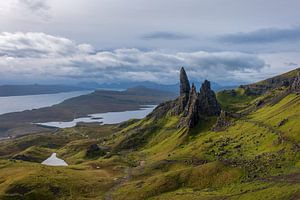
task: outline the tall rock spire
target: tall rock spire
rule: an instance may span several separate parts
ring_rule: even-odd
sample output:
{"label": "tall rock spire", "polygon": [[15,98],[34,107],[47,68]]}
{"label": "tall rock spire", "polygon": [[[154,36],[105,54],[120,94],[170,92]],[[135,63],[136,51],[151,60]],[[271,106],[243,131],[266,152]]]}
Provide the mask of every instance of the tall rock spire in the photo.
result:
{"label": "tall rock spire", "polygon": [[180,71],[180,91],[179,102],[179,106],[177,111],[176,114],[180,114],[184,111],[189,99],[190,88],[190,84],[186,73],[184,68],[182,67]]}
{"label": "tall rock spire", "polygon": [[186,73],[184,67],[182,67],[180,71],[180,96],[185,95],[189,95],[190,89],[190,84]]}

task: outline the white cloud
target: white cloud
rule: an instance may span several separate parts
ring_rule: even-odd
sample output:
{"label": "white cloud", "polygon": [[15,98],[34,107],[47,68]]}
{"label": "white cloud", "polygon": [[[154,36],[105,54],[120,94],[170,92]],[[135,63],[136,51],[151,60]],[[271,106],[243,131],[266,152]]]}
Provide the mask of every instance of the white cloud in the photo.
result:
{"label": "white cloud", "polygon": [[69,56],[74,54],[78,54],[87,53],[93,52],[93,46],[86,44],[77,45],[72,41],[66,38],[53,36],[42,33],[34,33],[30,32],[28,33],[24,33],[20,32],[14,33],[2,32],[4,33],[0,33],[0,55],[3,55],[11,57],[25,57],[30,58],[30,57],[34,58],[39,57],[52,57]]}
{"label": "white cloud", "polygon": [[0,33],[0,73],[3,75],[27,76],[34,78],[54,78],[56,77],[80,79],[95,79],[99,81],[119,81],[123,80],[134,81],[176,82],[180,66],[185,66],[189,72],[191,78],[198,80],[206,78],[221,81],[232,80],[236,73],[246,73],[250,71],[257,71],[261,69],[265,66],[265,62],[255,55],[236,52],[203,52],[205,51],[171,53],[159,51],[143,51],[134,48],[130,49],[118,49],[111,51],[105,51],[95,52],[92,46],[88,44],[78,44],[66,38],[52,36],[41,33],[6,33]]}

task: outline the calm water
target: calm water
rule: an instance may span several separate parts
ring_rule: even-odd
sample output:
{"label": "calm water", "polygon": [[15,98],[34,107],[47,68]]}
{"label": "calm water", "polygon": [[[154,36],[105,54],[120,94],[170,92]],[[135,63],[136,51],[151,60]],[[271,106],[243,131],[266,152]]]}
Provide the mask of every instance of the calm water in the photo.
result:
{"label": "calm water", "polygon": [[131,119],[135,118],[136,119],[141,119],[148,115],[156,106],[152,105],[146,107],[139,110],[131,111],[116,112],[112,112],[97,114],[92,114],[87,117],[78,118],[73,120],[74,121],[66,122],[54,122],[38,123],[38,124],[46,126],[62,128],[66,128],[73,127],[79,122],[92,123],[113,124],[119,123]]}
{"label": "calm water", "polygon": [[53,153],[50,157],[41,163],[41,164],[51,166],[68,166],[68,165],[64,160],[57,158],[57,154],[55,153]]}
{"label": "calm water", "polygon": [[32,95],[22,96],[20,96],[0,97],[0,114],[8,113],[13,112],[17,112],[26,110],[30,110],[45,107],[52,106],[52,105],[60,103],[65,100],[74,97],[86,94],[91,93],[91,91],[78,91],[76,92],[69,92],[53,94]]}

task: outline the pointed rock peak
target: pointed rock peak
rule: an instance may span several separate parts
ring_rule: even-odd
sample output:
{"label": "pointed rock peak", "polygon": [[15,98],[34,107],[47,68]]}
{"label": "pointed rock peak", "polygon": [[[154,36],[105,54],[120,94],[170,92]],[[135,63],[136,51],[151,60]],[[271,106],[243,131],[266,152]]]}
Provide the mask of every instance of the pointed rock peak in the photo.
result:
{"label": "pointed rock peak", "polygon": [[180,96],[184,95],[188,95],[190,91],[190,84],[186,73],[184,67],[182,67],[180,71]]}
{"label": "pointed rock peak", "polygon": [[216,98],[216,96],[213,90],[211,90],[210,82],[206,80],[205,80],[201,87],[199,96],[199,100],[201,109],[205,115],[210,116],[217,116],[220,114],[221,110],[220,106]]}
{"label": "pointed rock peak", "polygon": [[200,91],[204,91],[202,90],[207,91],[211,90],[211,85],[209,81],[207,80],[205,80],[202,85]]}

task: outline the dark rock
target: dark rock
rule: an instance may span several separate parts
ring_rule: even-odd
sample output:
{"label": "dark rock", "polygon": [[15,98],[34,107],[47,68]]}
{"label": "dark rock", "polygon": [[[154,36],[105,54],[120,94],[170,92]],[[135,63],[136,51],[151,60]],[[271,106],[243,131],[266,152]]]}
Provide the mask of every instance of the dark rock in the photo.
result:
{"label": "dark rock", "polygon": [[177,111],[177,114],[179,114],[183,112],[186,106],[189,99],[190,88],[190,84],[186,73],[184,68],[182,67],[180,71],[180,90],[179,103],[179,107]]}
{"label": "dark rock", "polygon": [[292,92],[300,93],[300,71],[297,76],[293,82],[292,86],[291,87]]}
{"label": "dark rock", "polygon": [[193,83],[189,96],[189,100],[185,109],[184,114],[184,118],[181,119],[181,123],[180,126],[186,124],[191,128],[196,126],[200,120],[200,111],[198,93],[196,92],[196,88]]}
{"label": "dark rock", "polygon": [[[180,123],[179,121],[178,127],[186,126],[192,128],[196,126],[201,120],[211,116],[220,116],[221,108],[216,98],[216,96],[213,90],[211,90],[210,81],[205,80],[201,87],[200,92],[197,92],[194,84],[190,88],[190,84],[186,73],[183,66],[180,71],[180,96],[175,100],[166,102],[161,104],[151,113],[146,117],[156,120],[160,119],[166,116],[167,114],[181,116]],[[129,143],[136,143],[133,141]]]}
{"label": "dark rock", "polygon": [[86,157],[91,158],[100,157],[98,156],[103,156],[107,153],[96,144],[91,144],[93,145],[90,145],[86,152]]}
{"label": "dark rock", "polygon": [[210,82],[206,80],[205,80],[201,87],[199,95],[199,100],[201,111],[204,114],[208,116],[217,116],[220,114],[221,110],[220,104],[218,102],[215,95],[214,91],[211,90]]}
{"label": "dark rock", "polygon": [[230,120],[230,114],[227,112],[222,110],[220,115],[217,120],[217,121],[212,130],[216,132],[225,130],[227,127],[231,126],[232,122]]}
{"label": "dark rock", "polygon": [[261,104],[262,106],[264,102],[261,100],[259,100],[256,104],[256,106],[257,108],[261,106]]}
{"label": "dark rock", "polygon": [[190,84],[186,73],[184,68],[182,67],[180,71],[180,96],[184,95],[188,96],[190,92]]}
{"label": "dark rock", "polygon": [[288,119],[286,118],[282,120],[278,123],[278,127],[280,127],[287,123],[288,121]]}
{"label": "dark rock", "polygon": [[210,82],[206,80],[202,85],[202,86],[199,93],[196,92],[196,88],[193,83],[189,96],[189,100],[184,111],[183,117],[180,121],[180,122],[179,126],[183,126],[186,125],[190,128],[194,127],[199,123],[201,119],[206,117],[209,116],[217,116],[220,114],[221,110],[220,106],[216,98],[216,97],[215,93],[211,90],[210,83]]}

